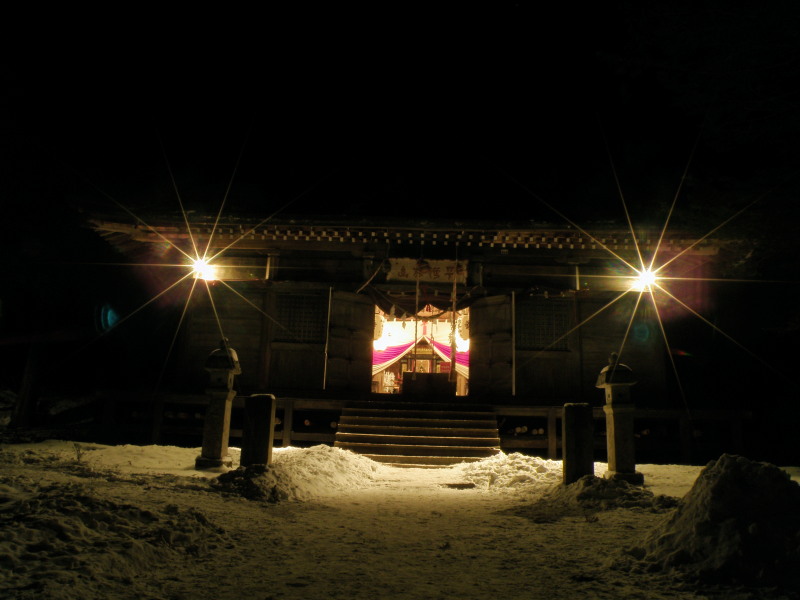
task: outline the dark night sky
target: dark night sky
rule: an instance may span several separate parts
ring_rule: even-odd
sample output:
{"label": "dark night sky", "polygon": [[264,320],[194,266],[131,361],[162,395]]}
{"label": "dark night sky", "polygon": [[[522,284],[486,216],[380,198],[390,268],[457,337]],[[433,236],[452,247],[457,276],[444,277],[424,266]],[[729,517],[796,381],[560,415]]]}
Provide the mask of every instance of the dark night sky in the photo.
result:
{"label": "dark night sky", "polygon": [[[5,293],[2,323],[6,334],[31,327],[37,319],[16,319],[15,305],[34,306],[53,323],[82,310],[94,292],[75,289],[59,312],[40,290],[73,289],[60,264],[113,255],[91,233],[78,226],[81,210],[116,211],[109,197],[142,214],[178,210],[168,165],[187,209],[214,214],[237,168],[225,210],[263,216],[285,206],[282,216],[324,214],[355,219],[384,216],[564,222],[539,197],[581,225],[624,218],[611,160],[636,224],[658,225],[665,216],[691,155],[691,162],[672,222],[706,232],[758,198],[762,199],[719,232],[758,240],[754,252],[735,275],[800,281],[793,243],[800,188],[800,37],[800,9],[791,2],[729,2],[713,0],[676,8],[673,3],[603,2],[592,7],[502,2],[475,9],[321,9],[310,6],[261,14],[107,15],[100,21],[69,14],[67,21],[20,21],[18,37],[0,62],[2,154],[4,277],[20,293]],[[791,310],[792,286],[759,296],[784,299],[778,323],[755,320],[761,340],[793,336],[800,322]]]}
{"label": "dark night sky", "polygon": [[523,3],[500,3],[477,10],[324,14],[310,7],[298,14],[276,12],[250,22],[241,15],[220,15],[215,27],[136,17],[124,33],[115,26],[73,36],[69,45],[17,48],[2,72],[7,84],[4,128],[10,132],[11,180],[24,188],[47,183],[38,200],[57,205],[68,195],[71,202],[94,208],[109,204],[93,185],[133,208],[160,210],[177,207],[166,164],[170,165],[187,206],[214,212],[242,153],[230,197],[230,210],[272,211],[295,199],[283,214],[329,213],[351,218],[373,215],[487,216],[528,220],[561,220],[532,196],[540,196],[575,220],[618,219],[623,215],[610,161],[614,162],[635,219],[658,223],[671,201],[695,143],[686,202],[741,206],[796,163],[798,45],[795,34],[799,10],[702,1],[689,10],[666,5],[611,1],[600,8],[542,8]]}

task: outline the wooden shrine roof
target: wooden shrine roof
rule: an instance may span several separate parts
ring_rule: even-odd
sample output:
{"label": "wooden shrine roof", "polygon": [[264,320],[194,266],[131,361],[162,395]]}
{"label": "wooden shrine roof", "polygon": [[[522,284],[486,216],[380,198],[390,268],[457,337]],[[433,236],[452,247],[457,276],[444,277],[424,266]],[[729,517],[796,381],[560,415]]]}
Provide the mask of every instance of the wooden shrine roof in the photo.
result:
{"label": "wooden shrine roof", "polygon": [[[183,218],[173,216],[145,219],[91,217],[89,225],[104,237],[122,236],[134,243],[162,243],[166,241],[176,245],[190,244],[192,239],[197,243],[207,244],[213,232],[211,248],[232,248],[238,250],[295,250],[300,249],[320,251],[347,250],[359,252],[358,248],[390,245],[397,249],[427,247],[448,247],[494,249],[505,252],[512,250],[539,250],[554,253],[595,255],[609,250],[622,253],[637,252],[630,230],[611,224],[593,224],[582,228],[544,223],[507,223],[377,220],[371,223],[338,221],[327,218],[296,220],[225,218],[215,225],[215,218],[194,219],[190,223],[191,237]],[[636,242],[642,252],[650,252],[658,248],[662,252],[714,256],[725,242],[719,239],[682,231],[666,231],[663,236],[661,230],[650,229],[637,232]]]}

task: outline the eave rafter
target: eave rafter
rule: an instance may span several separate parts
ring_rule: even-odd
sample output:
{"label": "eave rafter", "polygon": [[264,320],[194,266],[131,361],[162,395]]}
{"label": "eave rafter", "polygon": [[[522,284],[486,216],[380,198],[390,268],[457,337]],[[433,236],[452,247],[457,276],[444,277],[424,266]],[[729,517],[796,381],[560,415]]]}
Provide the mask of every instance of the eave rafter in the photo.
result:
{"label": "eave rafter", "polygon": [[708,238],[703,239],[680,232],[666,235],[658,247],[658,232],[641,234],[635,241],[628,230],[603,230],[591,237],[573,229],[543,228],[483,228],[428,226],[424,227],[345,225],[275,223],[253,226],[243,223],[222,223],[214,230],[212,224],[192,224],[191,234],[180,224],[170,222],[150,225],[93,219],[90,225],[101,234],[124,234],[134,241],[148,243],[163,243],[165,239],[176,244],[183,244],[191,238],[201,244],[207,244],[213,230],[212,248],[229,247],[233,244],[238,249],[258,249],[279,244],[373,244],[478,247],[578,252],[611,250],[615,252],[635,251],[637,243],[640,251],[647,252],[657,249],[668,254],[686,252],[696,255],[716,255],[720,247],[719,240]]}

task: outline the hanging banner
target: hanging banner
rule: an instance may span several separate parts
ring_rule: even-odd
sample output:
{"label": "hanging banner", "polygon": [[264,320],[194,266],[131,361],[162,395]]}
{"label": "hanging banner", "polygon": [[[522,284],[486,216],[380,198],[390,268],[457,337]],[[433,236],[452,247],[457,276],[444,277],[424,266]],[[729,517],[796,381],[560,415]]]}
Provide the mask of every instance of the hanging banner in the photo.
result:
{"label": "hanging banner", "polygon": [[466,284],[467,272],[467,261],[441,260],[419,260],[411,258],[394,258],[389,260],[390,267],[386,277],[388,281],[415,281],[452,283],[455,279],[456,283]]}

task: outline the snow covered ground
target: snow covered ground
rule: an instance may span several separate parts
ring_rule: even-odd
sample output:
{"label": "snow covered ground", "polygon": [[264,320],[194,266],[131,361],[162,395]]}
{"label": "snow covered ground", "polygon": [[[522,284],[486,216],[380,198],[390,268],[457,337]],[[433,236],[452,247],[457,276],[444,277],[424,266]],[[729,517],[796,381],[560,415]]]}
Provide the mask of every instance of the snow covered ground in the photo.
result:
{"label": "snow covered ground", "polygon": [[[594,477],[562,487],[561,463],[515,453],[441,469],[402,469],[380,464],[345,450],[324,446],[276,449],[270,470],[195,471],[194,462],[200,450],[165,446],[113,446],[54,440],[30,444],[0,445],[0,597],[10,599],[295,599],[360,598],[369,599],[604,598],[691,599],[704,598],[796,598],[790,586],[777,588],[767,579],[748,586],[697,578],[674,557],[686,555],[699,565],[698,552],[706,552],[716,574],[742,552],[743,537],[709,526],[708,503],[716,511],[728,495],[749,495],[726,488],[716,495],[715,482],[737,480],[736,467],[767,474],[765,496],[788,498],[790,511],[795,508],[798,469],[721,459],[703,480],[703,468],[673,465],[638,465],[645,478],[644,490]],[[668,540],[687,545],[677,553]],[[603,475],[605,464],[596,463],[596,475]],[[759,523],[762,538],[770,523]],[[795,566],[793,553],[784,567]],[[236,468],[239,451],[232,450]]]}

